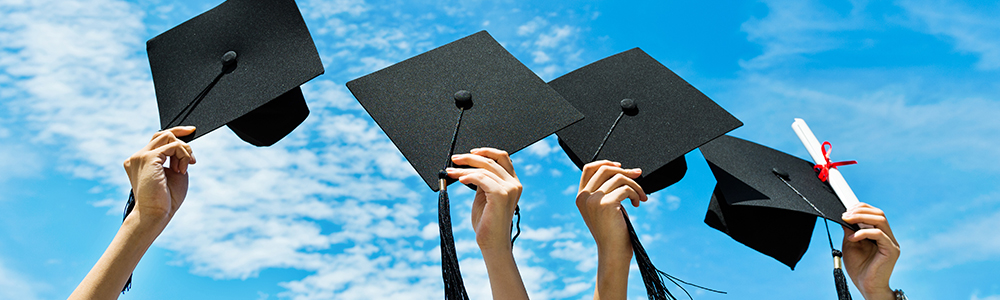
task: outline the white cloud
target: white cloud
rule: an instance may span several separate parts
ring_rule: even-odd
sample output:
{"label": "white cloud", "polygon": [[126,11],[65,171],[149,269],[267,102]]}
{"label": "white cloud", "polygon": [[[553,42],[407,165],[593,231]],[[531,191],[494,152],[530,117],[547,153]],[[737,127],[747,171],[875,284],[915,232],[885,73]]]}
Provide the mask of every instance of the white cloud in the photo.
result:
{"label": "white cloud", "polygon": [[589,245],[592,247],[585,247],[583,243],[578,241],[558,241],[552,244],[555,249],[550,252],[551,257],[564,259],[577,263],[576,270],[583,272],[589,272],[595,270],[597,262],[597,252],[593,245]]}
{"label": "white cloud", "polygon": [[41,299],[38,295],[38,290],[44,288],[42,284],[28,280],[24,275],[6,268],[2,260],[0,262],[0,298],[5,299],[19,299],[28,300]]}
{"label": "white cloud", "polygon": [[758,43],[763,46],[763,53],[747,61],[740,61],[741,68],[750,69],[765,69],[790,59],[794,59],[801,55],[820,52],[841,46],[844,42],[833,33],[841,31],[861,28],[864,23],[858,13],[864,5],[852,1],[853,9],[848,16],[840,16],[835,12],[812,1],[787,1],[776,0],[765,1],[768,7],[768,15],[762,19],[752,18],[741,25],[741,29],[747,33],[749,41]]}
{"label": "white cloud", "polygon": [[525,148],[525,151],[539,157],[545,157],[560,150],[559,148],[550,144],[550,138],[545,138]]}
{"label": "white cloud", "polygon": [[522,226],[522,232],[519,238],[544,242],[552,241],[558,239],[571,239],[576,237],[576,234],[570,232],[566,232],[563,227],[550,227],[534,229],[527,226]]}
{"label": "white cloud", "polygon": [[1000,12],[1000,7],[996,3],[976,5],[978,7],[970,7],[967,3],[950,1],[920,1],[902,1],[898,4],[912,17],[920,23],[923,30],[935,35],[943,36],[953,42],[956,49],[962,52],[977,54],[980,58],[975,67],[980,69],[991,70],[1000,69],[1000,38],[1000,23],[995,16]]}
{"label": "white cloud", "polygon": [[580,33],[583,29],[577,26],[566,24],[553,24],[548,20],[541,17],[537,17],[518,27],[517,35],[522,37],[531,38],[518,44],[520,49],[531,55],[532,59],[533,69],[543,80],[550,80],[560,72],[567,71],[572,67],[576,67],[580,64],[583,51],[579,45]]}
{"label": "white cloud", "polygon": [[979,296],[979,292],[977,291],[973,293],[973,294],[970,298],[970,300],[1000,300],[1000,295],[996,295],[988,296],[981,298]]}
{"label": "white cloud", "polygon": [[964,264],[991,260],[1000,257],[1000,233],[995,229],[1000,227],[1000,210],[984,216],[960,221],[956,224],[948,226],[946,230],[932,234],[926,237],[912,240],[900,240],[900,246],[906,255],[900,258],[912,261],[907,265],[924,266],[933,270],[938,270]]}
{"label": "white cloud", "polygon": [[[190,169],[192,181],[187,200],[155,245],[175,252],[176,262],[191,268],[191,273],[221,279],[254,277],[267,268],[287,268],[307,271],[309,275],[279,284],[287,290],[274,296],[296,299],[358,299],[381,298],[431,299],[441,297],[436,223],[424,221],[436,212],[429,194],[391,142],[366,116],[344,87],[329,74],[303,86],[312,114],[298,129],[273,147],[257,148],[243,142],[223,127],[191,143],[200,162]],[[0,80],[4,85],[4,99],[25,121],[25,128],[39,133],[33,142],[56,148],[65,154],[52,162],[73,176],[100,182],[111,199],[93,203],[118,210],[129,187],[120,163],[146,142],[158,126],[154,94],[142,50],[148,29],[142,24],[144,13],[134,5],[118,0],[47,1],[3,1],[4,17],[0,19]],[[313,31],[330,39],[316,39],[329,73],[342,73],[336,78],[353,77],[414,55],[435,45],[434,31],[421,27],[430,14],[413,16],[388,14],[360,1],[306,2],[301,3]],[[534,253],[517,247],[516,255],[530,293],[537,299],[572,297],[592,285],[588,280],[558,274],[536,264]],[[468,220],[468,210],[453,209],[462,265],[475,296],[483,294],[484,275]],[[580,56],[572,41],[578,27],[561,24],[540,28],[527,43],[554,53],[546,70]],[[560,227],[524,229],[524,243],[577,238],[575,234]],[[34,292],[0,268],[0,298],[32,298]],[[528,151],[540,157],[558,151],[546,141]],[[175,8],[171,7],[153,13],[165,14]],[[6,289],[7,283],[23,288]]]}

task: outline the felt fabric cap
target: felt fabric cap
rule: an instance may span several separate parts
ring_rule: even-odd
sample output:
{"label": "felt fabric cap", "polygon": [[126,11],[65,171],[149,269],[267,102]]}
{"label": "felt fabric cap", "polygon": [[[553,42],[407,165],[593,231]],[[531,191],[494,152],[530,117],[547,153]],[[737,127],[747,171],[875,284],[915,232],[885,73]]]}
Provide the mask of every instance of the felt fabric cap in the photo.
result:
{"label": "felt fabric cap", "polygon": [[[481,31],[349,82],[348,88],[420,175],[432,190],[439,190],[438,174],[450,161],[449,152],[459,116],[463,114],[460,128],[455,139],[455,153],[463,153],[478,147],[492,147],[513,153],[582,118],[581,114],[535,74],[509,53],[485,31]],[[456,92],[469,91],[472,106],[463,113],[456,103]]]}
{"label": "felt fabric cap", "polygon": [[258,146],[272,145],[286,135],[305,119],[309,112],[299,86],[324,72],[323,66],[311,37],[294,0],[229,0],[147,41],[147,50],[158,103],[161,129],[182,125],[197,126],[197,132],[183,139],[189,141],[227,124],[244,140]]}
{"label": "felt fabric cap", "polygon": [[[590,162],[606,137],[607,139],[595,160],[605,159],[620,162],[626,168],[642,168],[643,174],[637,181],[647,193],[652,193],[680,180],[687,169],[683,156],[699,146],[742,125],[742,123],[694,87],[640,49],[634,48],[590,64],[553,80],[549,84],[585,115],[585,119],[557,132],[561,146],[578,167]],[[623,106],[628,106],[627,111],[623,114]],[[614,130],[608,134],[614,124]]]}
{"label": "felt fabric cap", "polygon": [[745,140],[729,136],[723,136],[700,147],[717,181],[705,220],[706,224],[725,233],[740,242],[787,265],[793,269],[808,248],[817,216],[823,217],[840,224],[858,230],[857,226],[846,223],[840,218],[846,209],[829,186],[818,178],[812,163],[776,150]]}

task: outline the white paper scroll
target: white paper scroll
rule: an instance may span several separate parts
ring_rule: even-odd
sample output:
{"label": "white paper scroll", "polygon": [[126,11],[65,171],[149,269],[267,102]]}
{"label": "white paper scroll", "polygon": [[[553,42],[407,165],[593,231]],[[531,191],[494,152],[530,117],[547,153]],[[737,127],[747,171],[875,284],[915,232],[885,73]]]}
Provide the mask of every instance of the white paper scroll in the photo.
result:
{"label": "white paper scroll", "polygon": [[[822,153],[822,146],[804,120],[800,118],[795,118],[792,127],[816,164],[826,164],[826,160]],[[828,180],[835,193],[846,208],[850,208],[860,202],[840,172],[835,168],[828,169]],[[865,224],[858,224],[863,228],[872,228],[872,226]],[[829,216],[835,218],[838,216]]]}

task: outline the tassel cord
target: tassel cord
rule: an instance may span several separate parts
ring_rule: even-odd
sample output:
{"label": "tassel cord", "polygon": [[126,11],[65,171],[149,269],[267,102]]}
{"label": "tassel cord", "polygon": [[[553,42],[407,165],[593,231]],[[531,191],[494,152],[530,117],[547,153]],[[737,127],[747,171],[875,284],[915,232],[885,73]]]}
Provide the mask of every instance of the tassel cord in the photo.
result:
{"label": "tassel cord", "polygon": [[[133,210],[136,204],[135,201],[134,192],[130,190],[129,198],[125,207],[123,215],[123,224],[127,217]],[[130,276],[128,279],[121,292],[123,294],[130,290],[132,281],[133,274],[130,274]]]}
{"label": "tassel cord", "polygon": [[828,238],[829,245],[834,259],[834,271],[833,269],[836,290],[838,294],[838,300],[852,300],[841,265],[842,261],[842,252],[836,249],[835,248],[832,240],[832,236],[830,232],[828,222],[829,218],[801,193],[796,189],[783,177],[776,172],[775,175],[815,210],[822,217]]}
{"label": "tassel cord", "polygon": [[[516,234],[513,234],[512,238],[511,239],[511,245],[513,246],[516,240],[520,234],[521,232],[519,225],[521,217],[520,214],[519,209],[519,205],[516,205],[514,210],[514,214],[517,218],[516,225]],[[511,232],[515,229],[515,225],[512,220]]]}
{"label": "tassel cord", "polygon": [[693,284],[666,273],[654,266],[649,258],[647,253],[639,240],[623,206],[620,207],[629,233],[630,239],[636,259],[638,265],[647,291],[647,297],[651,300],[677,300],[666,287],[662,280],[661,275],[665,277],[684,291],[690,300],[694,298],[691,295],[680,283],[708,291],[723,294],[728,294],[724,291],[716,290]]}

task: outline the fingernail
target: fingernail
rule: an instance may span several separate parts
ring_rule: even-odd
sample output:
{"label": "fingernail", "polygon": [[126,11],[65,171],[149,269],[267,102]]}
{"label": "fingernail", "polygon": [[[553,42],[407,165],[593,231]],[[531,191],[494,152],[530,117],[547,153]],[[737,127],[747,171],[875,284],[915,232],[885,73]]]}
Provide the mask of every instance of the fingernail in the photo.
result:
{"label": "fingernail", "polygon": [[635,168],[630,171],[637,173],[641,173],[643,171],[639,168]]}
{"label": "fingernail", "polygon": [[457,155],[452,155],[451,157],[452,159],[456,159],[461,156],[459,155],[455,154]]}
{"label": "fingernail", "polygon": [[185,129],[195,130],[197,128],[194,126],[184,126],[184,130]]}

